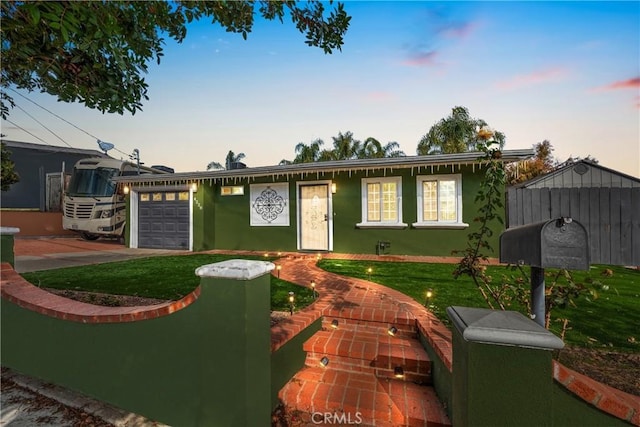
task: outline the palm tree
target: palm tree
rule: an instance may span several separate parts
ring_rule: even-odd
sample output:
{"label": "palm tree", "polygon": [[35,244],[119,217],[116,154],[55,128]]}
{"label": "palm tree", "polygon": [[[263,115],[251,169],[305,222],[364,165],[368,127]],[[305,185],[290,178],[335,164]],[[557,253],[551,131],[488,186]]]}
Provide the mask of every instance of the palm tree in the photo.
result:
{"label": "palm tree", "polygon": [[358,151],[359,153],[361,141],[354,139],[353,134],[350,130],[344,133],[340,132],[337,137],[332,137],[334,146],[333,150],[333,160],[345,160],[357,158]]}
{"label": "palm tree", "polygon": [[298,143],[295,148],[296,157],[294,158],[293,163],[308,163],[318,161],[320,153],[320,147],[325,143],[320,139],[316,139],[308,145],[302,142]]}
{"label": "palm tree", "polygon": [[232,151],[230,150],[227,155],[225,161],[225,166],[218,162],[210,162],[207,166],[207,170],[222,170],[226,169],[227,170],[231,169],[232,164],[239,162],[246,157],[244,153],[238,153],[237,155]]}
{"label": "palm tree", "polygon": [[[431,127],[428,133],[422,137],[418,144],[417,151],[418,155],[439,154],[457,153],[475,150],[479,139],[479,130],[487,127],[487,123],[481,119],[476,119],[471,117],[467,108],[459,106],[453,108],[450,116],[441,120]],[[497,131],[492,131],[492,138],[503,146],[505,138],[501,132]]]}
{"label": "palm tree", "polygon": [[404,157],[406,154],[401,150],[399,150],[400,147],[398,143],[394,141],[389,142],[383,146],[378,140],[372,137],[368,137],[364,142],[360,148],[357,155],[358,158],[374,158],[397,157]]}

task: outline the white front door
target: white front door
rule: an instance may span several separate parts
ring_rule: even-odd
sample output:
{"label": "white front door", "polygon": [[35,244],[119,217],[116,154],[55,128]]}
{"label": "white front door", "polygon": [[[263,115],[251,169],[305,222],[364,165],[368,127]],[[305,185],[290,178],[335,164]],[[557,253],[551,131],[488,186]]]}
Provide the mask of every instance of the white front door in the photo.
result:
{"label": "white front door", "polygon": [[330,233],[331,227],[330,202],[329,191],[330,187],[329,183],[322,183],[318,184],[299,184],[299,199],[298,203],[299,215],[299,223],[298,238],[300,250],[320,250],[324,251],[331,250],[332,242]]}

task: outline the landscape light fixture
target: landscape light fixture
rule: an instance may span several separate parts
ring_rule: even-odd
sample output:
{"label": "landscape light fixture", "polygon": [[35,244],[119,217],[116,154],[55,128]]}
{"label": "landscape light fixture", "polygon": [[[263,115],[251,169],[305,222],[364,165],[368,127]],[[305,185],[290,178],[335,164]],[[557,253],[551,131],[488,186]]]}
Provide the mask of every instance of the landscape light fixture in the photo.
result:
{"label": "landscape light fixture", "polygon": [[277,271],[277,277],[280,278],[280,274],[282,267],[281,265],[277,265],[276,269]]}
{"label": "landscape light fixture", "polygon": [[290,313],[292,316],[294,309],[294,299],[295,301],[294,293],[295,292],[291,291],[287,294],[289,295],[288,300],[289,298],[290,308]]}
{"label": "landscape light fixture", "polygon": [[433,297],[433,293],[432,289],[428,289],[426,292],[426,296],[425,307],[426,307],[430,306],[431,298]]}
{"label": "landscape light fixture", "polygon": [[337,319],[333,319],[331,323],[331,327],[334,329],[338,329],[338,325],[339,323]]}
{"label": "landscape light fixture", "polygon": [[313,294],[313,298],[316,298],[316,285],[315,281],[311,281],[310,286],[312,289]]}
{"label": "landscape light fixture", "polygon": [[372,268],[370,267],[368,267],[367,272],[369,281],[371,278],[372,272]]}
{"label": "landscape light fixture", "polygon": [[266,258],[269,257],[269,253],[264,253],[264,257]]}
{"label": "landscape light fixture", "polygon": [[329,363],[329,361],[328,357],[325,356],[320,359],[320,365],[324,367],[326,367]]}
{"label": "landscape light fixture", "polygon": [[398,331],[398,330],[395,326],[391,326],[388,330],[388,334],[391,336],[395,336]]}
{"label": "landscape light fixture", "polygon": [[394,369],[394,376],[397,378],[404,378],[404,372],[402,367],[398,366],[397,365]]}

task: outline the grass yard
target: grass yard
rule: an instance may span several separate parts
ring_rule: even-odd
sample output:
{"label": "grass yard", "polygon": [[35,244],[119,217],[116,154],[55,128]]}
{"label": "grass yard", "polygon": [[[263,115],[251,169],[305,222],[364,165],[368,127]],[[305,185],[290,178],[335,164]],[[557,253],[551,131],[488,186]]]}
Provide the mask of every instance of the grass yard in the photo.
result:
{"label": "grass yard", "polygon": [[[552,313],[551,331],[559,335],[562,325],[554,319],[565,318],[570,320],[565,338],[566,344],[594,348],[605,348],[619,351],[640,353],[640,272],[621,267],[593,266],[589,272],[573,272],[574,280],[583,281],[588,275],[599,280],[609,288],[605,291],[599,291],[598,298],[594,300],[581,296],[576,301],[576,307],[556,308]],[[390,262],[369,262],[338,260],[321,260],[320,267],[333,273],[370,280],[397,290],[413,298],[420,303],[429,305],[436,316],[446,324],[450,323],[446,315],[446,307],[451,306],[488,307],[469,277],[454,278],[452,273],[456,265],[448,264],[402,263]],[[492,266],[487,271],[496,281],[504,274],[512,274],[506,267]],[[514,305],[508,308],[525,313],[525,308],[520,305]],[[427,303],[426,292],[430,288],[434,294]],[[614,273],[611,277],[604,277],[603,272],[608,269]],[[371,275],[367,271],[368,267],[372,269]]]}
{"label": "grass yard", "polygon": [[[238,257],[229,255],[196,254],[145,258],[126,261],[35,272],[22,274],[29,282],[41,287],[122,295],[130,295],[168,300],[178,299],[192,291],[201,281],[193,272],[199,266]],[[576,300],[576,307],[556,308],[553,312],[551,330],[558,335],[563,325],[553,319],[566,318],[570,320],[565,339],[566,344],[592,348],[606,348],[619,351],[640,353],[640,272],[619,267],[593,266],[589,272],[575,272],[574,277],[579,282],[589,275],[608,285],[608,291],[600,291],[599,298],[593,300],[582,296]],[[445,324],[450,324],[444,309],[452,305],[475,307],[487,307],[485,302],[469,277],[453,278],[452,273],[455,266],[450,264],[401,263],[393,262],[364,262],[341,260],[321,260],[319,266],[324,269],[338,274],[371,280],[402,292],[430,308]],[[271,276],[271,310],[289,311],[288,291],[296,292],[296,308],[304,307],[313,301],[312,290],[279,279]],[[487,272],[497,280],[504,274],[510,274],[505,267],[491,266]],[[430,301],[426,302],[426,292],[429,288],[434,293]],[[607,268],[614,273],[610,278],[601,276]],[[525,312],[524,306],[514,305],[508,308]],[[372,270],[370,276],[367,271],[370,266]],[[265,260],[262,256],[252,259]]]}
{"label": "grass yard", "polygon": [[[120,295],[129,295],[167,300],[177,300],[190,292],[199,285],[200,279],[195,273],[195,269],[200,266],[236,258],[238,256],[205,254],[162,256],[109,263],[41,271],[21,274],[24,278],[34,285],[47,288],[62,289]],[[304,307],[313,301],[313,295],[311,290],[279,279],[271,275],[271,309],[277,311],[289,311],[288,292],[293,291],[296,295],[296,308]],[[266,260],[262,257],[242,257],[246,259]]]}

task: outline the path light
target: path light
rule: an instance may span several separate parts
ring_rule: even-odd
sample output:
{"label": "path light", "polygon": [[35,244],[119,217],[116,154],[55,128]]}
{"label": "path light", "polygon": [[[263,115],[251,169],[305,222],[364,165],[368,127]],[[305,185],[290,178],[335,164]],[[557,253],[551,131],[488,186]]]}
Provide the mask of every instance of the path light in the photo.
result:
{"label": "path light", "polygon": [[338,325],[339,323],[337,319],[333,319],[331,323],[331,327],[334,329],[338,329]]}
{"label": "path light", "polygon": [[280,274],[282,267],[281,265],[277,265],[276,270],[277,268],[277,277],[280,278]]}
{"label": "path light", "polygon": [[326,367],[329,363],[329,361],[328,357],[325,356],[320,359],[320,365],[324,367]]}
{"label": "path light", "polygon": [[396,336],[395,335],[398,331],[398,330],[395,326],[391,326],[388,330],[388,334],[392,336]]}
{"label": "path light", "polygon": [[367,272],[369,280],[371,279],[372,272],[372,268],[370,266],[367,270]]}
{"label": "path light", "polygon": [[289,298],[290,308],[290,313],[292,316],[294,309],[294,304],[295,298],[294,293],[295,292],[291,291],[287,294],[289,295],[288,300]]}
{"label": "path light", "polygon": [[279,257],[283,256],[282,255],[282,252],[278,252],[277,255]]}
{"label": "path light", "polygon": [[313,293],[313,297],[316,298],[316,285],[315,281],[312,280],[310,284],[310,286],[312,289]]}
{"label": "path light", "polygon": [[264,257],[267,258],[269,257],[269,253],[264,253]]}
{"label": "path light", "polygon": [[430,307],[431,305],[431,299],[433,296],[433,292],[431,288],[427,290],[426,293],[425,307]]}
{"label": "path light", "polygon": [[404,378],[404,372],[402,367],[398,366],[397,365],[394,369],[394,376],[397,378]]}

